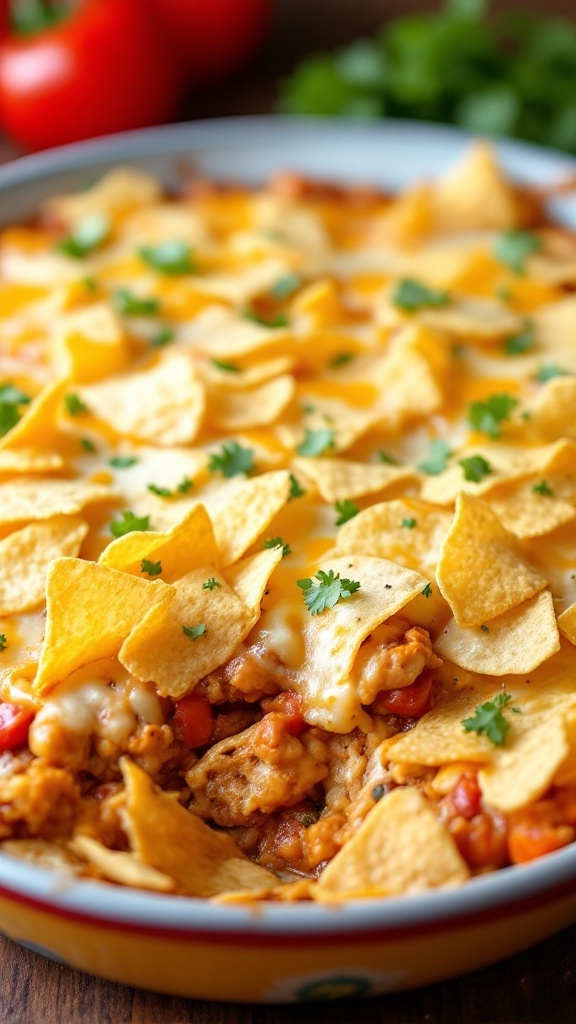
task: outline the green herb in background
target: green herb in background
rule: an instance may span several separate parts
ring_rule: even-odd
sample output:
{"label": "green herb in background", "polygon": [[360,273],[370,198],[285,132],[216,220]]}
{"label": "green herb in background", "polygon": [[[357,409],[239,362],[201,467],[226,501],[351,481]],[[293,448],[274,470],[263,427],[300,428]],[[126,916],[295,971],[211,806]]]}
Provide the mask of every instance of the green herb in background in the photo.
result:
{"label": "green herb in background", "polygon": [[566,19],[543,15],[518,7],[494,16],[489,0],[446,0],[440,12],[395,18],[372,39],[361,39],[336,52],[316,54],[304,59],[282,85],[279,106],[282,112],[370,119],[386,116],[416,118],[459,124],[475,132],[513,135],[576,152],[576,25]]}

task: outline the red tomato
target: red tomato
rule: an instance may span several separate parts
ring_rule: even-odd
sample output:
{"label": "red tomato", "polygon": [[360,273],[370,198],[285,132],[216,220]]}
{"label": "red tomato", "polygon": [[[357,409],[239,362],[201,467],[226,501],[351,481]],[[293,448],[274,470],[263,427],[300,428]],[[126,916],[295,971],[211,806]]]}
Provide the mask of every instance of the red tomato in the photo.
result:
{"label": "red tomato", "polygon": [[380,692],[375,702],[375,709],[381,714],[394,714],[405,717],[418,718],[422,716],[428,708],[428,703],[432,686],[433,678],[433,672],[424,672],[415,682],[408,686],[398,689]]}
{"label": "red tomato", "polygon": [[182,740],[192,748],[201,747],[208,743],[212,737],[214,724],[212,708],[207,699],[199,694],[192,693],[176,702],[174,714],[172,721],[176,738]]}
{"label": "red tomato", "polygon": [[266,698],[261,703],[262,708],[265,713],[275,713],[280,714],[284,722],[286,730],[290,735],[299,736],[307,725],[302,715],[301,700],[299,695],[292,691],[285,691],[272,698]]}
{"label": "red tomato", "polygon": [[0,702],[0,751],[10,750],[26,743],[29,727],[34,717],[34,711],[6,702]]}
{"label": "red tomato", "polygon": [[175,112],[181,81],[173,61],[167,58],[163,26],[158,20],[153,0],[83,0],[67,18],[30,36],[8,36],[0,46],[0,116],[6,130],[17,142],[30,149],[41,149],[86,138],[159,123],[171,117]]}
{"label": "red tomato", "polygon": [[211,83],[238,70],[254,54],[264,38],[269,27],[272,5],[271,0],[155,0],[155,4],[171,34],[174,48],[181,56],[185,79],[189,85],[203,85]]}

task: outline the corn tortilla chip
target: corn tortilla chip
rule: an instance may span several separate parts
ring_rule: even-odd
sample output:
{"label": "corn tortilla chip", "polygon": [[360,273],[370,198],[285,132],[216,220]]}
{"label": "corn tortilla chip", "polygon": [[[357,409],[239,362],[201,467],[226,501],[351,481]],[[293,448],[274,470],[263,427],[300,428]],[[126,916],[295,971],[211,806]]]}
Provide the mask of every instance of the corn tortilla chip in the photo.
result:
{"label": "corn tortilla chip", "polygon": [[43,210],[49,217],[73,227],[93,214],[103,214],[113,217],[122,215],[135,208],[148,205],[160,199],[162,189],[158,180],[145,172],[132,168],[119,167],[105,175],[89,188],[76,193],[52,197],[44,203]]}
{"label": "corn tortilla chip", "polygon": [[435,508],[416,499],[399,499],[376,504],[362,511],[343,525],[339,530],[336,547],[339,554],[353,553],[386,558],[425,574],[435,567],[439,551],[452,522],[452,515],[443,509]]}
{"label": "corn tortilla chip", "polygon": [[144,531],[134,531],[115,540],[105,548],[99,559],[100,564],[141,576],[142,559],[161,564],[161,571],[158,575],[166,582],[170,583],[186,574],[199,565],[218,560],[218,552],[210,519],[203,505],[197,503],[185,516],[170,529],[164,532]]}
{"label": "corn tortilla chip", "polygon": [[180,893],[198,897],[210,897],[234,890],[263,889],[277,884],[276,877],[244,856],[230,836],[214,830],[168,795],[155,787],[151,778],[125,757],[121,763],[127,795],[124,817],[126,829],[133,849],[141,861],[173,879]]}
{"label": "corn tortilla chip", "polygon": [[458,626],[478,626],[521,604],[546,587],[548,580],[525,561],[515,538],[503,527],[495,513],[481,500],[462,493],[457,500],[454,520],[441,548],[437,569],[437,580],[440,591],[448,602]]}
{"label": "corn tortilla chip", "polygon": [[47,452],[31,448],[0,449],[0,474],[12,475],[17,474],[40,473],[54,472],[63,469],[64,461],[61,455],[56,452]]}
{"label": "corn tortilla chip", "polygon": [[439,821],[432,807],[421,793],[413,788],[398,788],[385,795],[372,809],[356,833],[335,856],[319,877],[315,895],[328,897],[389,896],[460,884],[468,878],[470,873],[446,827]]}
{"label": "corn tortilla chip", "polygon": [[444,233],[483,229],[490,230],[504,230],[518,226],[519,203],[513,187],[506,179],[496,160],[493,148],[488,143],[480,142],[468,148],[460,162],[433,187],[435,223],[437,230]]}
{"label": "corn tortilla chip", "polygon": [[282,544],[277,547],[264,550],[246,558],[228,567],[225,574],[228,584],[243,603],[251,612],[253,625],[258,619],[260,614],[260,604],[269,580],[274,570],[282,560],[283,556]]}
{"label": "corn tortilla chip", "polygon": [[120,650],[122,642],[152,607],[158,604],[168,606],[175,595],[171,587],[160,581],[151,582],[95,563],[73,558],[59,558],[52,562],[48,573],[46,594],[47,606],[46,632],[34,685],[35,693],[44,693],[76,669],[92,661],[112,656]]}
{"label": "corn tortilla chip", "polygon": [[117,497],[116,492],[107,486],[82,480],[51,479],[39,481],[35,479],[24,478],[0,484],[0,524],[4,524],[49,519],[56,515],[74,515],[90,504],[110,500]]}
{"label": "corn tortilla chip", "polygon": [[287,502],[290,488],[290,477],[288,471],[280,470],[263,474],[253,479],[233,480],[213,496],[206,497],[207,508],[211,519],[222,564],[227,565],[238,560],[267,527],[273,518]]}
{"label": "corn tortilla chip", "polygon": [[214,391],[209,395],[208,410],[208,417],[215,426],[226,432],[231,432],[269,425],[275,422],[293,398],[295,392],[296,382],[290,374],[284,374],[247,391],[234,391],[228,390]]}
{"label": "corn tortilla chip", "polygon": [[79,857],[86,860],[98,868],[104,877],[119,884],[160,892],[173,892],[176,887],[175,881],[167,875],[138,859],[133,853],[111,850],[90,836],[81,834],[77,834],[68,844],[68,848]]}
{"label": "corn tortilla chip", "polygon": [[56,423],[57,413],[67,386],[67,380],[57,380],[45,387],[35,399],[28,405],[18,423],[0,439],[0,451],[40,448],[42,450],[56,445],[61,436]]}
{"label": "corn tortilla chip", "polygon": [[330,503],[346,499],[351,500],[383,491],[400,483],[411,482],[417,479],[417,473],[410,467],[361,463],[337,458],[331,459],[321,458],[298,458],[294,460],[294,469],[317,488],[323,500]]}
{"label": "corn tortilla chip", "polygon": [[0,540],[0,614],[9,614],[27,611],[40,605],[44,601],[47,571],[51,561],[59,556],[76,556],[88,531],[88,524],[78,518],[59,516],[53,519],[29,525]]}
{"label": "corn tortilla chip", "polygon": [[130,352],[127,338],[119,318],[108,302],[102,301],[83,308],[71,310],[57,319],[52,328],[50,342],[52,359],[58,371],[75,382],[88,384],[121,371],[129,360]]}

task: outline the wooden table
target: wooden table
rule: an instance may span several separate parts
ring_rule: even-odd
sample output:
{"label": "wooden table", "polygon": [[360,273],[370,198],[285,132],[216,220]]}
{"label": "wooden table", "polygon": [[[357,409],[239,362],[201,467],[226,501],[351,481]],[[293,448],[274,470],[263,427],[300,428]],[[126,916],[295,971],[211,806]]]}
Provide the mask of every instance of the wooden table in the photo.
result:
{"label": "wooden table", "polygon": [[[350,1024],[359,1020],[366,1024],[564,1024],[576,1019],[576,926],[523,954],[466,977],[413,992],[360,1001],[291,1006],[255,1006],[200,1002],[163,996],[96,979],[81,972],[55,964],[0,937],[3,970],[0,991],[0,1024],[219,1024],[288,1024],[296,1019],[299,1024]],[[439,7],[439,3],[420,0],[277,0],[276,25],[271,41],[252,70],[239,81],[189,103],[185,113],[189,118],[269,112],[274,105],[276,77],[287,72],[302,51],[341,43],[359,34],[371,32],[389,14]],[[574,14],[574,0],[550,0],[530,5],[557,14]],[[19,154],[0,139],[0,162]]]}

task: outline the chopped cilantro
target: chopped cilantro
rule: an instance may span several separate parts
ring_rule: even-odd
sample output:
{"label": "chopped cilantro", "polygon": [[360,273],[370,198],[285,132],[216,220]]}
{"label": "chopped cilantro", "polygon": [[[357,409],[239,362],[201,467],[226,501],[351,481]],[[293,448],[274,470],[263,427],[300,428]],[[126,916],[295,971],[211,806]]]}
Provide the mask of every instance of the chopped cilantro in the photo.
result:
{"label": "chopped cilantro", "polygon": [[93,293],[97,290],[98,286],[96,279],[91,276],[87,276],[81,280],[86,289],[91,293]]}
{"label": "chopped cilantro", "polygon": [[282,538],[278,536],[264,540],[263,543],[263,548],[268,549],[282,548],[282,556],[283,558],[292,553],[289,543],[285,543]]}
{"label": "chopped cilantro", "polygon": [[430,583],[427,583],[426,585],[421,592],[421,594],[427,598],[430,598],[432,594],[432,587]]}
{"label": "chopped cilantro", "polygon": [[508,338],[505,342],[503,348],[504,353],[510,356],[523,354],[534,349],[536,342],[534,326],[527,322],[521,332]]}
{"label": "chopped cilantro", "polygon": [[191,640],[194,641],[206,633],[207,629],[206,624],[199,624],[190,627],[186,626],[182,626],[183,633]]}
{"label": "chopped cilantro", "polygon": [[348,499],[335,502],[335,509],[337,516],[335,523],[336,526],[340,526],[354,517],[358,514],[360,510],[354,502]]}
{"label": "chopped cilantro", "polygon": [[567,376],[567,371],[554,364],[543,364],[536,370],[535,378],[539,383],[544,383],[558,376]]}
{"label": "chopped cilantro", "polygon": [[150,528],[150,519],[149,515],[139,517],[130,511],[125,511],[121,513],[121,520],[111,521],[110,528],[111,535],[116,539],[131,532],[138,531],[148,531]]}
{"label": "chopped cilantro", "polygon": [[174,330],[167,326],[162,328],[154,335],[150,339],[149,344],[151,348],[162,348],[164,347],[174,340],[175,334]]}
{"label": "chopped cilantro", "polygon": [[85,413],[89,411],[87,407],[77,394],[71,393],[64,396],[64,404],[69,415],[73,416]]}
{"label": "chopped cilantro", "polygon": [[473,428],[486,434],[493,439],[499,438],[501,433],[501,423],[508,418],[513,410],[520,403],[517,399],[505,393],[493,395],[485,401],[478,401],[471,404],[468,410],[468,421]]}
{"label": "chopped cilantro", "polygon": [[466,731],[473,731],[487,736],[495,746],[503,745],[510,726],[501,710],[512,700],[511,695],[501,693],[496,695],[494,699],[477,706],[473,717],[463,720],[462,725]]}
{"label": "chopped cilantro", "polygon": [[316,575],[316,582],[309,578],[298,580],[297,584],[302,590],[305,604],[311,614],[319,614],[327,608],[333,608],[340,599],[346,599],[353,595],[362,586],[359,582],[343,579],[331,569],[328,573],[319,569]]}
{"label": "chopped cilantro", "polygon": [[541,249],[541,241],[538,236],[531,232],[523,229],[509,229],[499,234],[496,240],[494,248],[494,256],[497,261],[505,265],[516,274],[523,274],[525,270],[525,264],[528,257]]}
{"label": "chopped cilantro", "polygon": [[537,493],[543,496],[553,496],[553,491],[544,479],[539,483],[533,485],[531,489],[533,493]]}
{"label": "chopped cilantro", "polygon": [[346,365],[354,359],[354,354],[350,352],[341,352],[332,359],[327,365],[331,368],[338,368],[342,366]]}
{"label": "chopped cilantro", "polygon": [[88,453],[94,453],[98,450],[95,444],[89,437],[82,437],[80,440],[81,447]]}
{"label": "chopped cilantro", "polygon": [[441,473],[446,469],[447,461],[451,454],[449,447],[445,441],[439,437],[430,441],[428,456],[424,461],[418,464],[417,468],[428,475],[437,475]]}
{"label": "chopped cilantro", "polygon": [[116,456],[109,459],[109,465],[114,468],[121,469],[129,468],[137,463],[138,459],[134,456]]}
{"label": "chopped cilantro", "polygon": [[161,562],[153,562],[149,560],[144,558],[141,562],[141,572],[146,573],[151,576],[159,575],[162,571],[162,567]]}
{"label": "chopped cilantro", "polygon": [[279,301],[286,299],[293,295],[301,286],[303,282],[302,277],[296,273],[287,273],[279,278],[272,287],[270,293],[273,298]]}
{"label": "chopped cilantro", "polygon": [[501,285],[496,288],[494,293],[496,298],[503,302],[509,302],[512,297],[512,293],[511,288],[505,285]]}
{"label": "chopped cilantro", "polygon": [[492,473],[493,470],[488,461],[480,455],[474,455],[458,461],[463,470],[465,480],[472,482],[478,483],[486,476]]}
{"label": "chopped cilantro", "polygon": [[194,485],[193,481],[186,475],[184,475],[181,481],[177,484],[176,489],[178,493],[182,494],[186,494],[190,492]]}
{"label": "chopped cilantro", "polygon": [[289,476],[290,482],[290,488],[288,497],[288,501],[291,501],[295,499],[303,496],[307,493],[305,489],[301,487],[297,479],[292,472]]}
{"label": "chopped cilantro", "polygon": [[211,362],[213,366],[223,372],[232,373],[237,373],[241,372],[241,368],[235,363],[215,358],[212,358]]}
{"label": "chopped cilantro", "polygon": [[147,264],[159,272],[166,275],[176,275],[193,273],[196,268],[191,253],[190,247],[184,242],[177,240],[169,240],[153,246],[144,246],[139,249],[139,255]]}
{"label": "chopped cilantro", "polygon": [[403,518],[401,521],[401,526],[405,528],[412,529],[417,526],[417,520],[413,518]]}
{"label": "chopped cilantro", "polygon": [[214,577],[210,577],[209,579],[205,581],[202,585],[202,589],[210,590],[211,591],[221,587],[221,585]]}
{"label": "chopped cilantro", "polygon": [[406,312],[414,312],[426,308],[441,308],[451,304],[451,298],[448,292],[429,288],[418,281],[410,278],[405,278],[398,282],[392,293],[391,300],[394,305]]}
{"label": "chopped cilantro", "polygon": [[304,439],[296,449],[299,455],[303,456],[312,457],[320,456],[325,451],[329,449],[333,449],[335,445],[333,429],[327,427],[324,427],[314,430],[306,428]]}
{"label": "chopped cilantro", "polygon": [[173,491],[169,488],[160,486],[153,484],[147,484],[147,490],[151,493],[159,497],[170,497],[173,495]]}
{"label": "chopped cilantro", "polygon": [[106,240],[110,231],[110,223],[108,217],[102,214],[91,214],[80,221],[69,235],[61,239],[57,244],[58,251],[74,258],[83,258],[99,246]]}
{"label": "chopped cilantro", "polygon": [[4,650],[8,647],[7,638],[6,634],[2,633],[1,635],[0,633],[0,651]]}
{"label": "chopped cilantro", "polygon": [[0,385],[0,436],[4,436],[10,430],[18,423],[21,417],[20,406],[30,403],[30,397],[11,384]]}
{"label": "chopped cilantro", "polygon": [[114,292],[114,303],[119,313],[128,316],[154,316],[158,314],[160,309],[160,303],[158,299],[153,297],[146,298],[137,296],[127,288],[122,288]]}
{"label": "chopped cilantro", "polygon": [[229,478],[243,474],[248,474],[254,470],[253,449],[243,448],[236,440],[223,444],[220,451],[210,455],[208,465],[209,472],[220,472],[224,477]]}
{"label": "chopped cilantro", "polygon": [[381,449],[379,449],[376,454],[379,461],[386,464],[393,465],[397,465],[399,464],[398,460],[385,451]]}
{"label": "chopped cilantro", "polygon": [[244,316],[248,319],[262,326],[275,329],[286,327],[289,325],[288,317],[282,313],[276,314],[270,318],[266,318],[258,314],[252,310],[249,309],[245,311]]}

